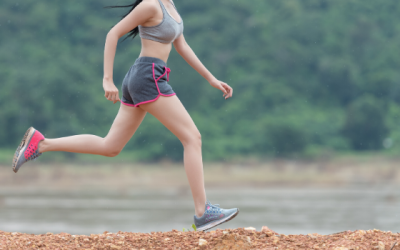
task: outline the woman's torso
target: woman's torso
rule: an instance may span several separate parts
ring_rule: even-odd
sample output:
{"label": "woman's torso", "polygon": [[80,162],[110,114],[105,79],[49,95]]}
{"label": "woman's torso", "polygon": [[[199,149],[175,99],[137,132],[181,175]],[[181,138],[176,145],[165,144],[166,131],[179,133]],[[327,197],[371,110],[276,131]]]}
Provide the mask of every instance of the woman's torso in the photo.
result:
{"label": "woman's torso", "polygon": [[140,35],[145,37],[141,37],[142,47],[139,57],[145,56],[150,57],[155,57],[167,62],[170,52],[172,48],[172,44],[173,40],[180,36],[183,31],[183,21],[173,4],[168,0],[163,1],[161,0],[152,0],[158,7],[159,10],[156,15],[145,23],[140,27],[141,30]]}

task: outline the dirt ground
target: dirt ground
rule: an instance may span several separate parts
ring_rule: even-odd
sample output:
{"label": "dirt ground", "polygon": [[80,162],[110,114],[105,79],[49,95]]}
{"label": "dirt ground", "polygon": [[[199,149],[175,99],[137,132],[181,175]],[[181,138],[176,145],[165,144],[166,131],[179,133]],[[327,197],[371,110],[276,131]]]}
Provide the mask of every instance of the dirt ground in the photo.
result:
{"label": "dirt ground", "polygon": [[71,235],[66,233],[56,234],[49,233],[40,235],[4,232],[0,231],[0,249],[134,249],[138,250],[157,249],[209,249],[224,250],[232,249],[236,250],[259,249],[271,250],[280,249],[322,249],[345,250],[362,250],[366,249],[389,250],[400,250],[400,233],[384,232],[376,229],[366,231],[362,230],[352,231],[348,231],[330,235],[320,235],[316,234],[300,235],[287,235],[279,234],[263,226],[262,231],[258,231],[254,228],[242,228],[226,230],[218,230],[207,232],[182,232],[175,230],[168,232],[136,233],[123,232],[113,233],[105,232],[102,234],[93,234],[89,236],[83,235]]}

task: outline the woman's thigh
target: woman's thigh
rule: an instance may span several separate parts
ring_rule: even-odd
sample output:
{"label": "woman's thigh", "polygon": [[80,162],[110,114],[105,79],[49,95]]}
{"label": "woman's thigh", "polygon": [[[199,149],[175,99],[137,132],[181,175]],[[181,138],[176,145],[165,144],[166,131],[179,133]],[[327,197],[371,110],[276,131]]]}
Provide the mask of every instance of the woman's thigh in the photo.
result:
{"label": "woman's thigh", "polygon": [[192,119],[183,105],[176,95],[168,97],[160,96],[157,101],[141,105],[140,106],[143,110],[147,111],[155,117],[167,128],[184,144],[189,143],[193,140],[200,141],[200,134],[197,128]]}
{"label": "woman's thigh", "polygon": [[146,111],[140,108],[132,107],[121,104],[120,108],[116,117],[105,139],[107,147],[111,147],[117,150],[122,150],[122,149],[134,134],[146,115]]}

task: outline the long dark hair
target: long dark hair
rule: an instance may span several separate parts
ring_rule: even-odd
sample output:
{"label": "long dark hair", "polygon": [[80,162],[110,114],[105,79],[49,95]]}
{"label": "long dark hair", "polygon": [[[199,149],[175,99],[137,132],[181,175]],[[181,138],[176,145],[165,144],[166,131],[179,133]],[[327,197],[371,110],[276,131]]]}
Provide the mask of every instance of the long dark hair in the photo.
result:
{"label": "long dark hair", "polygon": [[[132,4],[128,5],[114,6],[108,6],[104,8],[130,8],[130,9],[126,14],[122,16],[121,21],[124,18],[136,8],[143,0],[137,0]],[[136,37],[139,32],[139,31],[138,27],[136,27],[132,30],[131,30],[125,38],[124,40],[130,37],[133,39]]]}

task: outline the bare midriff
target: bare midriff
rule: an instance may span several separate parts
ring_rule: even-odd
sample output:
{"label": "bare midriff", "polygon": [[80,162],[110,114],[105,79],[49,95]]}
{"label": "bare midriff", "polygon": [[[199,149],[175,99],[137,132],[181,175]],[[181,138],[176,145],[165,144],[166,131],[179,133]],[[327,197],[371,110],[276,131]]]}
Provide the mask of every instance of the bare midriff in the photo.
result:
{"label": "bare midriff", "polygon": [[139,57],[153,57],[158,58],[162,60],[167,63],[168,58],[172,48],[172,44],[171,43],[167,44],[162,43],[146,39],[141,38],[142,48]]}

